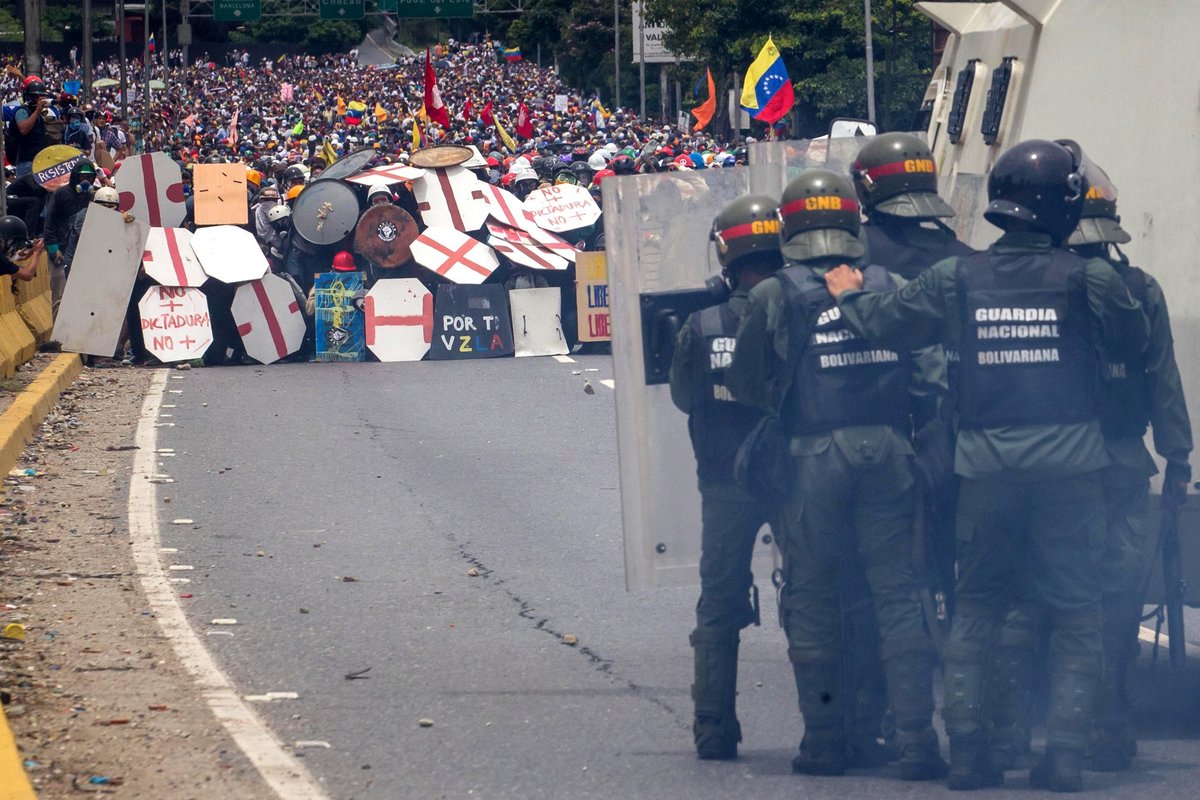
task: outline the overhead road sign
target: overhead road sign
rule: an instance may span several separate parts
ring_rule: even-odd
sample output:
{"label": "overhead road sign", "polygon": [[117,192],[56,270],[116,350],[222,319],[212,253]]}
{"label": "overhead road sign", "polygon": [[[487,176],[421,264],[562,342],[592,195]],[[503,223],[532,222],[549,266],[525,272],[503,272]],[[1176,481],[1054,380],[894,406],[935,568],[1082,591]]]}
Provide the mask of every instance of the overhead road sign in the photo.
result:
{"label": "overhead road sign", "polygon": [[262,14],[261,0],[214,0],[213,9],[214,21],[239,23],[260,21]]}
{"label": "overhead road sign", "polygon": [[323,20],[362,20],[365,15],[365,0],[319,0],[319,18]]}
{"label": "overhead road sign", "polygon": [[407,18],[448,18],[453,17],[468,18],[473,16],[473,0],[392,0],[398,17]]}

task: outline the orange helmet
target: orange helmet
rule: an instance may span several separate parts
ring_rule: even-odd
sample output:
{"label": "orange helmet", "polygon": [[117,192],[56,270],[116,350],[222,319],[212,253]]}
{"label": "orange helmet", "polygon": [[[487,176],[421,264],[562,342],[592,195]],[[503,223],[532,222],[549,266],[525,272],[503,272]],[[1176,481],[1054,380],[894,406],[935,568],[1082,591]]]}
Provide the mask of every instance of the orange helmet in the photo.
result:
{"label": "orange helmet", "polygon": [[353,255],[349,252],[344,250],[335,254],[333,258],[332,265],[333,270],[343,272],[356,271],[356,266]]}
{"label": "orange helmet", "polygon": [[302,185],[298,185],[288,188],[286,195],[286,200],[290,202],[294,200],[298,197],[305,187]]}
{"label": "orange helmet", "polygon": [[260,171],[253,169],[247,169],[247,183],[256,187],[260,187],[263,175]]}

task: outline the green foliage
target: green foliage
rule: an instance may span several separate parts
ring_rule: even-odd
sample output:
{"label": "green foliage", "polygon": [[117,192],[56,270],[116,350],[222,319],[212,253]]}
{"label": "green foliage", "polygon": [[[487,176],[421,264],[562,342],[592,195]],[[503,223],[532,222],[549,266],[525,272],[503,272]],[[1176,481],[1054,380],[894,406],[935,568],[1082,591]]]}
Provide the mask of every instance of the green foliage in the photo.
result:
{"label": "green foliage", "polygon": [[47,41],[69,41],[78,40],[83,27],[80,6],[45,6],[42,17],[42,40]]}
{"label": "green foliage", "polygon": [[304,36],[304,44],[308,51],[319,53],[332,52],[356,45],[361,41],[364,33],[355,22],[320,20],[306,26],[306,32]]}

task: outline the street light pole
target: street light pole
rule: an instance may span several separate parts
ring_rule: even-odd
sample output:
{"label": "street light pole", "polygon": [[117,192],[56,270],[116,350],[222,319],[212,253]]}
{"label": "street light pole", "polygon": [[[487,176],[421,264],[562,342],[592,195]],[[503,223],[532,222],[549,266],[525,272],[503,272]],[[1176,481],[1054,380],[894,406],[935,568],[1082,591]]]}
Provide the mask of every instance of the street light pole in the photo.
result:
{"label": "street light pole", "polygon": [[873,72],[874,66],[873,49],[872,14],[871,0],[864,0],[865,36],[866,62],[867,109],[868,121],[874,124],[876,119],[874,76]]}
{"label": "street light pole", "polygon": [[614,77],[615,91],[614,110],[620,106],[621,93],[620,88],[620,32],[619,28],[620,18],[620,0],[614,0],[613,4],[614,16]]}
{"label": "street light pole", "polygon": [[92,28],[92,0],[82,0],[82,52],[81,69],[82,97],[85,104],[90,103],[92,98],[91,82],[93,78],[92,69],[92,61],[93,57],[91,32]]}
{"label": "street light pole", "polygon": [[128,89],[126,62],[126,56],[125,5],[124,0],[117,0],[118,23],[119,33],[119,81],[121,117],[126,117],[128,113]]}

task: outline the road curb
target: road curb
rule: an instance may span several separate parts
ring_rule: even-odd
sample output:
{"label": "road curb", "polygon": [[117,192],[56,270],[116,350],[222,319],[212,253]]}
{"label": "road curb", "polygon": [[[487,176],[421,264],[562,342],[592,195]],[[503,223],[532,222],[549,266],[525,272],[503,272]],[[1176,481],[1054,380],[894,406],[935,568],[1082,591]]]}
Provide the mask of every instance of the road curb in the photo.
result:
{"label": "road curb", "polygon": [[[82,370],[82,361],[77,354],[62,354],[51,362],[0,417],[0,474],[5,474],[14,467],[20,454],[33,437],[37,427],[65,389]],[[36,795],[23,768],[23,764],[2,707],[0,707],[0,800],[36,800]]]}

